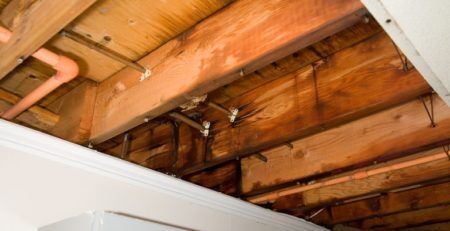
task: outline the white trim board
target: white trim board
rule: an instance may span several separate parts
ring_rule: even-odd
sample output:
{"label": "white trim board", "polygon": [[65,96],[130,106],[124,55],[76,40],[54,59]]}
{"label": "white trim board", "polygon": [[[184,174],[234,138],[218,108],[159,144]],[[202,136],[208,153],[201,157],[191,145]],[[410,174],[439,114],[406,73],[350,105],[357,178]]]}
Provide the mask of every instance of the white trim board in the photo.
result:
{"label": "white trim board", "polygon": [[297,218],[258,207],[254,205],[160,173],[89,149],[6,121],[0,121],[0,187],[8,190],[0,190],[0,206],[6,206],[8,211],[16,213],[19,218],[36,227],[40,227],[59,220],[86,212],[86,208],[97,210],[107,210],[125,213],[149,219],[198,230],[258,230],[298,230],[313,231],[326,229]]}
{"label": "white trim board", "polygon": [[448,12],[450,8],[450,1],[444,0],[361,0],[375,18],[396,44],[414,65],[431,86],[446,103],[450,106],[450,16]]}

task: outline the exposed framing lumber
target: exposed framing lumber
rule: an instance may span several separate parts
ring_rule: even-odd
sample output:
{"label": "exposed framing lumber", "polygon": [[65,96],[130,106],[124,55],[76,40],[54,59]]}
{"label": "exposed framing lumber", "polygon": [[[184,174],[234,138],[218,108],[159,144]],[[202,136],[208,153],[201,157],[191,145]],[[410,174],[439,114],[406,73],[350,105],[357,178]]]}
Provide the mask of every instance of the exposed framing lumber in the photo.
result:
{"label": "exposed framing lumber", "polygon": [[[55,125],[59,120],[59,115],[56,114],[46,109],[39,106],[33,106],[23,113],[15,119],[20,122],[44,131],[48,131],[55,126]],[[1,103],[0,110],[2,111],[6,110],[20,100],[20,97],[2,89],[0,89],[0,100],[4,101],[6,104]]]}
{"label": "exposed framing lumber", "polygon": [[[373,36],[382,30],[375,21],[370,19],[368,23],[360,22],[326,39],[298,51],[293,54],[264,67],[220,89],[208,94],[208,99],[217,102],[223,103],[231,98],[235,98],[224,105],[228,107],[246,105],[247,101],[253,102],[251,98],[246,97],[241,95],[252,90],[265,93],[256,89],[269,82],[289,74],[324,58],[336,55],[344,49],[352,46]],[[228,122],[223,120],[223,115],[207,109],[202,113],[207,116],[206,120],[221,122],[214,122],[212,139],[205,146],[203,137],[198,137],[198,131],[188,132],[184,130],[179,134],[182,136],[180,147],[191,147],[189,148],[180,148],[179,153],[180,157],[189,156],[189,161],[182,165],[178,165],[183,171],[183,175],[188,174],[192,166],[201,163],[200,167],[208,167],[209,163],[216,164],[220,164],[223,159],[219,161],[214,160],[210,160],[204,165],[202,160],[205,154],[200,152],[199,147],[207,147],[207,155],[211,157],[216,148],[214,143],[223,141],[225,139],[216,139],[216,135],[230,129]],[[148,156],[148,152],[144,152],[156,144],[155,139],[160,140],[164,137],[169,147],[170,138],[168,136],[170,129],[158,129],[150,139],[147,135],[150,132],[142,133],[136,131],[146,129],[151,129],[155,123],[151,125],[144,124],[130,131],[134,137],[130,151],[130,160],[134,162],[142,157]],[[407,81],[406,85],[410,86],[403,95],[407,95],[414,94],[417,84],[421,85],[427,88],[427,84],[417,74],[409,73],[404,77],[393,78],[394,82],[390,84],[386,81],[382,82],[387,84],[382,89],[389,89],[395,86],[400,86],[403,81]],[[118,155],[121,149],[122,138],[118,136],[99,146],[99,150],[114,155]],[[386,92],[394,92],[400,94],[402,91],[398,88]],[[234,160],[235,156],[240,154],[233,152],[230,156],[230,160]],[[245,124],[246,119],[241,117],[238,124]],[[373,89],[369,89],[365,92],[375,92],[378,90]],[[239,137],[231,136],[227,136],[231,139],[236,139]],[[275,105],[268,104],[268,110]],[[376,77],[378,79],[379,75],[374,74],[372,78]],[[295,109],[291,113],[298,113]],[[263,112],[257,112],[255,116]],[[370,79],[367,76],[363,79]],[[292,74],[290,78],[295,78]],[[210,147],[214,145],[214,150]],[[332,83],[323,83],[327,85]],[[271,122],[275,124],[276,120]],[[389,41],[388,45],[392,46]],[[118,145],[114,145],[117,141]],[[224,146],[233,149],[232,147]]]}
{"label": "exposed framing lumber", "polygon": [[422,225],[418,226],[414,226],[402,229],[402,231],[439,231],[450,230],[450,221],[447,222],[437,223]]}
{"label": "exposed framing lumber", "polygon": [[[249,198],[250,201],[256,201],[261,202],[269,200],[276,203],[282,200],[290,200],[301,207],[315,207],[337,201],[385,191],[397,188],[450,176],[450,163],[445,152],[442,148],[438,148],[411,156],[395,160],[365,168],[357,171],[365,171],[373,169],[376,170],[382,167],[406,163],[413,160],[418,160],[430,155],[441,155],[443,158],[420,164],[373,175],[366,178],[360,179],[356,178],[350,181],[327,185],[295,194],[296,193],[282,196],[277,191],[262,195]],[[331,179],[335,179],[344,176],[350,176],[356,172],[350,172],[333,177],[322,179],[318,182],[323,182]],[[303,186],[294,186],[286,189],[278,190],[286,192]],[[295,202],[295,200],[300,200],[300,202]]]}
{"label": "exposed framing lumber", "polygon": [[429,86],[416,70],[404,71],[401,61],[390,39],[382,32],[358,44],[338,52],[329,57],[323,62],[312,67],[308,66],[287,75],[271,82],[230,101],[229,105],[242,108],[236,127],[230,127],[228,121],[220,120],[217,114],[211,113],[205,119],[210,121],[219,120],[214,126],[213,141],[211,148],[213,157],[211,162],[194,166],[184,170],[183,174],[189,174],[218,164],[224,161],[231,160],[239,156],[247,156],[259,151],[282,145],[305,136],[313,134],[338,125],[410,100],[430,91]]}
{"label": "exposed framing lumber", "polygon": [[148,67],[152,70],[152,76],[145,81],[139,82],[139,75],[128,68],[123,70],[102,83],[99,88],[91,139],[95,144],[104,141],[142,123],[146,117],[153,118],[166,112],[189,100],[192,96],[196,96],[215,89],[238,78],[241,69],[248,73],[322,39],[343,29],[355,23],[366,11],[358,0],[318,1],[307,0],[297,1],[285,1],[241,0],[233,3],[218,13],[204,20],[187,33],[176,39],[172,40],[152,53],[140,60],[141,64]]}
{"label": "exposed framing lumber", "polygon": [[50,39],[58,32],[96,1],[97,0],[42,0],[38,1],[26,0],[14,0],[6,7],[8,11],[6,16],[1,16],[3,22],[10,24],[13,35],[8,44],[0,44],[0,53],[2,56],[2,62],[0,62],[0,79],[2,79],[18,65],[20,64],[19,59],[28,57]]}
{"label": "exposed framing lumber", "polygon": [[[365,220],[349,224],[350,226],[365,229],[363,230],[368,230],[368,229],[376,231],[393,230],[397,230],[401,228],[405,228],[413,226],[417,226],[432,223],[445,222],[450,220],[450,213],[448,212],[450,209],[450,205],[443,206],[427,208],[419,210],[415,210],[403,213],[396,214],[380,217],[372,218]],[[428,230],[426,229],[418,229],[421,230]]]}
{"label": "exposed framing lumber", "polygon": [[313,219],[314,223],[321,224],[332,225],[342,223],[350,222],[363,219],[367,219],[373,217],[378,217],[420,209],[450,204],[450,182],[443,183],[426,186],[398,192],[389,192],[383,195],[365,200],[361,200],[344,204],[333,206],[327,210],[331,213],[327,216],[317,216],[317,219]]}
{"label": "exposed framing lumber", "polygon": [[86,81],[76,87],[71,91],[59,99],[50,106],[57,108],[60,116],[59,122],[51,129],[50,133],[56,136],[75,143],[81,144],[85,144],[88,142],[92,125],[92,120],[97,87],[95,82],[91,81]]}
{"label": "exposed framing lumber", "polygon": [[435,95],[434,105],[437,127],[430,127],[430,121],[420,100],[415,100],[395,107],[320,133],[292,142],[292,147],[282,146],[262,153],[268,158],[268,162],[264,163],[253,157],[242,159],[243,192],[249,192],[255,190],[328,172],[363,162],[373,161],[382,155],[422,146],[440,141],[450,133],[450,110],[446,104]]}

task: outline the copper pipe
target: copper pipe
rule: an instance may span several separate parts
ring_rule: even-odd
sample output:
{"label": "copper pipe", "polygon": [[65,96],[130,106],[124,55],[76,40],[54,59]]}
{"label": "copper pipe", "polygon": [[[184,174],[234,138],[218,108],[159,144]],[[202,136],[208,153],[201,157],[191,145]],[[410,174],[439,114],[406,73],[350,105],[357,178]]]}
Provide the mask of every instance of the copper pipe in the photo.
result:
{"label": "copper pipe", "polygon": [[278,199],[280,197],[290,195],[307,191],[327,186],[338,184],[361,179],[367,178],[371,176],[388,172],[405,168],[423,164],[438,160],[447,159],[448,157],[446,153],[440,153],[436,154],[418,158],[413,160],[410,160],[399,163],[391,164],[391,165],[378,168],[359,171],[349,175],[335,178],[307,185],[295,186],[290,188],[284,189],[269,193],[248,198],[247,200],[253,203],[261,203]]}
{"label": "copper pipe", "polygon": [[[58,55],[44,48],[39,48],[32,56],[52,66],[57,72],[57,73],[26,96],[16,104],[12,107],[0,115],[4,119],[11,120],[29,108],[41,99],[57,88],[64,83],[66,83],[78,76],[79,69],[77,63],[71,59],[64,56]],[[0,42],[4,43],[8,42],[12,35],[12,32],[5,28],[0,26]]]}

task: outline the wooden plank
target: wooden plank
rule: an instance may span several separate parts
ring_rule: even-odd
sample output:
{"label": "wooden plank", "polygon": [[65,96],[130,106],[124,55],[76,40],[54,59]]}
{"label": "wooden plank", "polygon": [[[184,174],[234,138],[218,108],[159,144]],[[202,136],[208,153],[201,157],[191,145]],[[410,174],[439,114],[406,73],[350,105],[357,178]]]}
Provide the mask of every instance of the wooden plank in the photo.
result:
{"label": "wooden plank", "polygon": [[401,231],[445,231],[450,230],[450,222],[445,222],[441,223],[430,224],[419,226],[407,228],[401,229]]}
{"label": "wooden plank", "polygon": [[92,140],[97,143],[101,142],[142,123],[146,117],[153,118],[166,112],[189,100],[193,96],[198,96],[239,78],[240,69],[250,72],[299,49],[307,46],[341,30],[355,23],[365,11],[360,2],[355,0],[321,1],[306,0],[298,1],[281,1],[244,0],[235,2],[217,14],[204,20],[187,33],[167,43],[149,55],[140,60],[141,64],[152,69],[152,77],[144,81],[139,82],[139,74],[129,69],[123,70],[102,83],[99,88],[92,135]]}
{"label": "wooden plank", "polygon": [[450,130],[450,110],[442,100],[434,96],[434,109],[438,126],[434,128],[430,127],[430,121],[421,101],[417,100],[392,108],[329,130],[292,142],[293,147],[281,146],[262,153],[269,159],[266,164],[253,157],[242,159],[243,191],[248,192],[256,189],[275,185],[335,170],[360,163],[373,161],[381,156],[419,147],[440,141],[448,137]]}
{"label": "wooden plank", "polygon": [[[13,35],[8,43],[0,45],[0,54],[5,56],[0,65],[0,79],[4,78],[11,71],[19,64],[17,61],[20,57],[28,57],[50,39],[54,35],[96,1],[94,0],[63,0],[59,1],[47,0],[43,0],[39,1],[34,1],[25,8],[20,11],[18,21],[12,29]],[[8,4],[15,4],[14,1]],[[17,2],[22,0],[13,0]]]}
{"label": "wooden plank", "polygon": [[91,81],[86,81],[71,91],[55,103],[58,106],[52,105],[52,107],[57,108],[60,116],[60,120],[49,133],[69,141],[80,144],[84,144],[88,143],[92,124],[92,119],[97,88],[95,83]]}
{"label": "wooden plank", "polygon": [[[38,129],[44,131],[48,131],[58,123],[60,117],[56,114],[46,109],[39,106],[33,106],[18,116],[15,120],[21,123],[25,123],[27,125]],[[13,94],[2,89],[0,89],[0,101],[1,99],[0,111],[4,111],[8,109],[13,105],[18,102],[21,98]]]}
{"label": "wooden plank", "polygon": [[[219,160],[228,158],[234,159],[236,155],[244,155],[282,145],[305,136],[310,135],[389,107],[415,98],[429,91],[429,86],[416,70],[405,71],[393,44],[385,34],[378,34],[358,44],[331,55],[320,66],[316,66],[314,71],[309,65],[282,78],[275,80],[231,101],[227,105],[241,108],[237,124],[233,127],[218,113],[210,113],[205,116],[206,121],[219,121],[212,126],[216,132],[213,133],[214,141],[211,146],[213,159]],[[198,170],[205,166],[201,165],[186,170],[186,172]],[[249,192],[248,186],[244,186],[244,192]]]}
{"label": "wooden plank", "polygon": [[[417,226],[429,223],[434,223],[445,222],[450,220],[450,205],[444,206],[429,208],[402,213],[387,216],[368,219],[360,222],[354,223],[349,224],[350,226],[364,229],[364,230],[368,230],[368,229],[376,231],[377,230],[397,230],[401,228],[406,228],[412,226]],[[418,229],[421,230],[426,230],[424,229]]]}
{"label": "wooden plank", "polygon": [[329,225],[359,220],[377,216],[381,216],[413,210],[441,205],[444,204],[450,204],[450,182],[444,183],[417,188],[405,191],[397,192],[390,192],[385,195],[377,197],[334,206],[333,205],[330,209],[332,217],[324,220],[314,219],[314,223],[321,224],[325,224]]}
{"label": "wooden plank", "polygon": [[[332,185],[321,188],[310,190],[303,193],[304,206],[312,206],[329,202],[368,194],[378,192],[382,192],[387,190],[435,179],[448,176],[450,175],[450,162],[446,159],[442,159],[428,163],[393,171],[386,173],[375,175],[371,177],[359,180],[356,180],[340,184]],[[443,153],[442,147],[430,152],[434,153]],[[427,153],[422,153],[414,157],[419,157],[424,155]]]}
{"label": "wooden plank", "polygon": [[[331,55],[347,47],[351,46],[368,38],[381,31],[374,19],[367,23],[361,22],[342,31],[326,39],[312,45],[273,63],[259,70],[215,91],[208,95],[208,100],[215,102],[222,103],[230,99],[229,97],[237,97],[255,88],[273,80],[279,78],[319,60],[323,57]],[[151,146],[151,141],[157,137],[151,139],[138,135],[132,144],[138,144],[134,145],[133,150],[144,149]],[[215,110],[207,109],[202,113],[206,115],[206,119],[213,121],[224,121],[224,114],[215,113]],[[181,139],[180,145],[189,145],[194,144],[198,147],[202,146],[195,135],[198,132],[194,131],[193,136]],[[109,147],[106,149],[99,150],[111,154],[117,154],[121,151],[119,147],[113,148]],[[167,133],[171,133],[170,129],[166,129],[154,134],[166,137]],[[214,130],[221,131],[221,129],[229,129],[227,122],[224,125],[220,130],[216,129],[218,123],[214,123]],[[148,125],[140,125],[136,129],[146,128],[151,129]],[[226,104],[228,106],[238,106],[231,102]],[[191,162],[187,167],[200,163]],[[183,136],[189,136],[189,134],[182,133]],[[121,138],[117,140],[120,146]],[[213,143],[218,141],[213,138]],[[189,156],[194,156],[191,152]],[[186,144],[182,143],[186,140]],[[167,142],[171,142],[169,139]]]}
{"label": "wooden plank", "polygon": [[[430,162],[377,174],[364,178],[338,183],[284,196],[271,200],[274,204],[274,207],[278,210],[297,213],[302,210],[325,206],[339,201],[371,195],[375,193],[380,193],[403,187],[424,183],[438,179],[441,179],[450,176],[450,162],[445,158]],[[423,152],[410,156],[394,160],[389,162],[368,167],[358,170],[358,172],[363,170],[374,169],[419,158],[429,155],[439,154],[445,156],[445,152],[442,148],[438,148]],[[320,179],[321,182],[343,176],[348,176],[355,172],[350,172],[327,178]],[[263,197],[268,197],[264,194],[249,198],[250,201]],[[288,188],[282,189],[283,191],[293,189],[300,186],[293,186]],[[282,206],[279,202],[283,202]]]}
{"label": "wooden plank", "polygon": [[213,170],[203,172],[187,177],[186,180],[195,184],[199,185],[227,194],[232,194],[236,193],[236,185],[237,179],[236,170],[237,166],[234,162],[230,162]]}
{"label": "wooden plank", "polygon": [[269,82],[293,72],[322,59],[325,59],[330,56],[343,49],[358,43],[382,31],[381,27],[376,22],[373,18],[369,18],[369,21],[363,21],[356,24],[305,48],[295,52],[291,55],[285,57],[239,79],[212,92],[208,93],[208,100],[222,104],[232,99],[240,96]]}
{"label": "wooden plank", "polygon": [[[99,43],[133,60],[137,60],[155,49],[174,37],[187,30],[200,21],[232,2],[234,0],[169,0],[159,1],[137,0],[130,1],[126,0],[102,0],[97,3],[78,18],[74,22],[70,24],[70,29],[79,33],[94,41]],[[88,56],[88,62],[94,62]],[[101,76],[105,78],[109,76]]]}

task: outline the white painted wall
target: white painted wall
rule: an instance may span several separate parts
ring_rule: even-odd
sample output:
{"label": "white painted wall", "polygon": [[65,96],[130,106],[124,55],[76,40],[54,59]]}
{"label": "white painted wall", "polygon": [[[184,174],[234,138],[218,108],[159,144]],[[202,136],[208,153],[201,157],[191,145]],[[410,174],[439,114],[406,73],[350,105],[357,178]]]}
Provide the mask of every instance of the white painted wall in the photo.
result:
{"label": "white painted wall", "polygon": [[[361,0],[364,4],[377,20],[384,29],[405,54],[433,88],[446,103],[450,105],[450,0]],[[385,22],[390,19],[390,23]]]}
{"label": "white painted wall", "polygon": [[270,211],[236,199],[129,163],[8,122],[0,121],[0,230],[34,230],[45,225],[92,210],[104,210],[124,213],[148,219],[198,230],[325,230],[319,227],[296,218]]}

